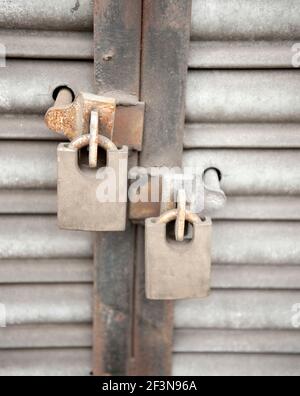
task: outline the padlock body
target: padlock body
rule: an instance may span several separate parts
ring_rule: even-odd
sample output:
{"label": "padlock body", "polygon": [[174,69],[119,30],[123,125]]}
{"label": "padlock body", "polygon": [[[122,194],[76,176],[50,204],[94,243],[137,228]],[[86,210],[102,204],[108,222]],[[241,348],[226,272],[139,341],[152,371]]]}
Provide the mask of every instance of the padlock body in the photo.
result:
{"label": "padlock body", "polygon": [[[60,228],[71,230],[94,231],[124,231],[126,227],[127,195],[127,184],[128,148],[125,147],[119,151],[107,151],[107,167],[114,172],[115,178],[108,180],[111,171],[107,176],[105,180],[97,179],[95,171],[90,174],[85,173],[79,168],[78,161],[78,150],[73,148],[66,144],[60,144],[58,148],[58,221]],[[115,195],[117,199],[112,202],[108,201],[104,202],[100,200],[98,192],[102,182],[110,186],[115,186]],[[118,199],[123,196],[123,200]]]}
{"label": "padlock body", "polygon": [[189,241],[179,242],[167,239],[166,224],[160,224],[155,221],[158,219],[148,219],[146,222],[145,248],[146,268],[146,295],[148,299],[159,300],[170,300],[200,298],[207,297],[210,291],[211,263],[211,239],[212,227],[211,220],[209,219],[193,226],[193,239]]}

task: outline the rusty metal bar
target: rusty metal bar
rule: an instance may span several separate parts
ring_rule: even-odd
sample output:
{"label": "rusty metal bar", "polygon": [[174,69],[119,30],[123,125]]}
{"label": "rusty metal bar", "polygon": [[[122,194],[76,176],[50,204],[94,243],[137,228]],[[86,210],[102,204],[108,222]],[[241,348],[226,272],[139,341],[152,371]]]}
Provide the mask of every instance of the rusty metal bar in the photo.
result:
{"label": "rusty metal bar", "polygon": [[[140,159],[140,164],[145,167],[158,166],[181,166],[183,146],[185,83],[187,71],[189,41],[190,37],[191,1],[173,0],[144,0],[143,5],[142,73],[141,84],[141,98],[146,104],[144,139],[144,144]],[[140,226],[138,231],[137,252],[136,312],[136,322],[135,331],[136,339],[135,350],[137,375],[170,375],[172,362],[173,306],[170,302],[155,301],[145,300],[144,244],[144,229]]]}
{"label": "rusty metal bar", "polygon": [[[128,225],[125,233],[103,233],[97,235],[95,246],[94,286],[93,371],[94,375],[129,375],[132,371],[134,334],[133,329],[134,303],[134,273],[136,226]],[[97,90],[99,94],[114,97],[121,103],[137,103],[139,99],[140,67],[140,47],[142,15],[142,0],[132,0],[128,2],[116,0],[95,0],[94,5],[95,57],[95,70]],[[116,120],[116,125],[128,125],[132,117],[124,115]],[[131,107],[123,107],[126,112]],[[136,126],[130,129],[135,130]]]}

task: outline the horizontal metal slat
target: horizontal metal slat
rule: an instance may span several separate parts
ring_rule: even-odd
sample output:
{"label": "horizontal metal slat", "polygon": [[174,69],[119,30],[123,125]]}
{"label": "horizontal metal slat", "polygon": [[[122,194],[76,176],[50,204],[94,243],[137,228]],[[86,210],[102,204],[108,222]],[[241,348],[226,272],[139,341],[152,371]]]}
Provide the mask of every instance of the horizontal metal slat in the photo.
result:
{"label": "horizontal metal slat", "polygon": [[92,260],[82,259],[64,259],[40,260],[36,259],[26,260],[6,260],[2,259],[0,262],[0,284],[37,283],[41,283],[45,284],[50,283],[91,283],[93,280],[93,275]]}
{"label": "horizontal metal slat", "polygon": [[207,123],[201,124],[188,124],[185,126],[184,141],[184,147],[187,149],[200,148],[300,148],[300,124],[294,123],[277,124],[275,123],[254,123],[250,124],[240,123],[229,123],[225,124]]}
{"label": "horizontal metal slat", "polygon": [[10,1],[4,0],[0,0],[0,7],[1,11],[0,18],[0,28],[13,29],[38,29],[45,30],[49,29],[56,30],[88,30],[92,31],[93,21],[93,0],[51,0],[51,2],[44,0],[16,0]]}
{"label": "horizontal metal slat", "polygon": [[[222,186],[228,195],[300,195],[300,181],[299,150],[232,150],[228,149],[210,150],[204,149],[202,150],[187,150],[184,154],[184,166],[193,168],[193,170],[201,174],[207,169],[212,167],[219,169],[222,174]],[[3,141],[0,147],[0,166],[2,170],[0,178],[0,188],[5,189],[55,189],[57,181],[57,158],[56,150],[58,145],[54,142],[11,142]]]}
{"label": "horizontal metal slat", "polygon": [[[233,330],[177,329],[174,333],[174,341],[173,350],[177,353],[201,353],[205,352],[218,353],[226,352],[237,353],[272,353],[285,354],[289,353],[293,354],[300,353],[299,331],[278,331],[262,330],[258,331],[250,330]],[[10,326],[6,328],[0,329],[0,349],[4,349],[71,348],[92,348],[92,325],[69,324],[65,325],[61,324],[59,325]]]}
{"label": "horizontal metal slat", "polygon": [[257,68],[261,69],[280,68],[292,68],[294,53],[292,49],[296,42],[288,41],[283,41],[279,42],[273,41],[256,41],[200,41],[191,43],[189,59],[189,67],[193,69],[246,69]]}
{"label": "horizontal metal slat", "polygon": [[300,332],[296,330],[292,331],[278,331],[262,330],[258,331],[250,330],[215,330],[211,329],[207,330],[199,329],[179,329],[175,331],[174,340],[174,351],[181,353],[210,353],[259,353],[281,353],[300,354]]}
{"label": "horizontal metal slat", "polygon": [[270,290],[275,289],[282,289],[286,290],[290,289],[295,290],[300,290],[300,266],[289,266],[285,265],[281,266],[255,265],[214,265],[212,271],[212,279],[211,284],[214,289],[266,289]]}
{"label": "horizontal metal slat", "polygon": [[193,0],[192,19],[192,38],[204,40],[287,40],[300,38],[300,21],[298,16],[300,12],[300,5],[298,0]]}
{"label": "horizontal metal slat", "polygon": [[73,258],[92,258],[92,247],[93,237],[91,233],[66,231],[58,228],[56,216],[6,216],[4,215],[0,217],[0,259],[36,258],[60,258],[64,258],[68,259]]}
{"label": "horizontal metal slat", "polygon": [[203,149],[198,150],[187,150],[184,154],[184,167],[191,168],[199,174],[203,174],[207,169],[212,168],[219,169],[222,175],[221,185],[227,195],[281,195],[300,195],[300,159],[299,150],[275,150],[221,149],[215,150]]}
{"label": "horizontal metal slat", "polygon": [[[228,196],[225,207],[221,210],[214,212],[212,218],[218,220],[286,220],[300,220],[300,201],[298,197],[280,196]],[[18,190],[0,190],[0,214],[57,214],[57,196],[55,190]]]}
{"label": "horizontal metal slat", "polygon": [[57,349],[27,350],[1,351],[0,356],[0,376],[75,376],[89,376],[92,369],[92,358],[91,349],[83,348],[76,349]]}
{"label": "horizontal metal slat", "polygon": [[[92,260],[77,259],[47,260],[48,259],[40,260],[2,260],[0,262],[0,284],[34,284],[41,283],[45,284],[78,283],[92,283],[93,279],[93,271]],[[215,289],[282,289],[286,290],[291,289],[300,289],[299,281],[300,277],[300,266],[294,266],[284,265],[280,266],[235,264],[236,265],[213,265],[211,286]]]}
{"label": "horizontal metal slat", "polygon": [[269,355],[229,354],[183,354],[179,353],[174,355],[173,362],[173,376],[243,376],[247,377],[252,376],[289,376],[300,376],[300,355]]}
{"label": "horizontal metal slat", "polygon": [[190,122],[220,123],[235,122],[275,122],[288,123],[300,121],[300,71],[296,70],[286,70],[260,70],[195,71],[190,71],[188,76],[187,87],[187,98],[186,102],[187,110],[187,120]]}
{"label": "horizontal metal slat", "polygon": [[56,190],[18,190],[0,190],[0,214],[57,214],[57,197]]}
{"label": "horizontal metal slat", "polygon": [[9,140],[47,140],[60,141],[65,140],[63,135],[54,132],[49,130],[46,125],[44,119],[44,115],[8,114],[0,114],[0,139]]}
{"label": "horizontal metal slat", "polygon": [[94,82],[93,63],[84,61],[34,60],[7,60],[6,68],[1,68],[0,91],[1,91],[0,102],[0,113],[23,113],[32,114],[30,113],[44,114],[48,108],[53,105],[53,91],[60,86],[68,86],[77,94],[82,91],[85,92],[94,92]]}
{"label": "horizontal metal slat", "polygon": [[[300,265],[300,247],[298,241],[300,233],[300,222],[252,221],[223,221],[215,220],[213,226],[213,248],[212,255],[214,264],[242,265]],[[93,234],[81,232],[75,232],[59,230],[57,224],[56,216],[10,216],[2,215],[0,219],[0,258],[5,259],[34,258],[91,258]]]}
{"label": "horizontal metal slat", "polygon": [[213,214],[213,218],[217,219],[256,220],[300,220],[300,200],[298,196],[243,196],[228,196],[225,207],[221,210],[217,211]]}
{"label": "horizontal metal slat", "polygon": [[92,326],[88,324],[76,324],[44,325],[11,326],[0,329],[0,349],[14,349],[59,348],[92,348]]}
{"label": "horizontal metal slat", "polygon": [[56,59],[93,60],[93,34],[88,32],[49,31],[27,30],[10,30],[0,30],[0,43],[5,46],[6,54],[6,58],[20,58],[43,59]]}
{"label": "horizontal metal slat", "polygon": [[[251,329],[263,329],[294,330],[292,319],[294,314],[292,310],[294,305],[300,302],[300,291],[221,290],[214,290],[206,300],[190,300],[177,302],[175,312],[175,328]],[[0,287],[0,300],[6,307],[8,325],[67,323],[90,323],[92,319],[92,287],[88,285],[21,285],[15,286],[9,285]]]}
{"label": "horizontal metal slat", "polygon": [[0,146],[0,167],[2,171],[0,178],[0,188],[5,189],[10,189],[14,188],[23,189],[45,189],[56,188],[57,170],[56,164],[57,150],[57,144],[54,142],[13,142],[3,141]]}
{"label": "horizontal metal slat", "polygon": [[188,328],[221,329],[263,329],[296,330],[293,326],[293,308],[300,300],[300,291],[241,291],[233,290],[223,291],[219,290],[212,292],[208,298],[203,300],[189,300],[177,302],[175,308],[175,327],[183,329]]}
{"label": "horizontal metal slat", "polygon": [[36,324],[69,323],[90,323],[92,316],[92,287],[89,285],[66,285],[36,285],[0,286],[0,302],[5,305],[6,313],[6,321],[8,326],[13,325]]}
{"label": "horizontal metal slat", "polygon": [[248,265],[299,265],[300,261],[300,246],[299,242],[300,228],[300,223],[296,222],[248,221],[214,221],[213,226],[213,241],[212,252],[213,262],[217,264],[226,264],[230,265],[235,264],[239,265],[243,264]]}

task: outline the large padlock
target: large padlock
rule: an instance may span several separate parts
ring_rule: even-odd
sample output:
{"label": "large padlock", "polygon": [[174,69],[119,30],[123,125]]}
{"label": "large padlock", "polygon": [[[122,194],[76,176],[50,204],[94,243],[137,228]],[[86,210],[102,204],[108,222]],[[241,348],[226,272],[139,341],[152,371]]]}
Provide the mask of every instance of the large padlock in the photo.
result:
{"label": "large padlock", "polygon": [[[97,138],[97,144],[107,151],[107,160],[105,168],[100,168],[101,173],[89,169],[89,173],[84,173],[80,168],[78,162],[78,154],[80,149],[86,146],[90,143],[91,135],[84,135],[67,144],[63,143],[58,146],[58,218],[59,226],[64,229],[90,231],[124,231],[126,227],[128,168],[128,147],[118,149],[109,139],[99,135]],[[113,193],[105,195],[106,189],[109,189]]]}
{"label": "large padlock", "polygon": [[146,295],[148,299],[159,300],[170,300],[207,297],[210,291],[211,263],[211,244],[212,224],[210,219],[202,219],[197,215],[190,212],[186,212],[186,219],[193,227],[193,236],[191,240],[186,240],[179,242],[167,236],[167,224],[172,221],[176,220],[179,211],[175,209],[167,212],[158,218],[151,218],[146,220],[146,245],[145,249],[146,267]]}

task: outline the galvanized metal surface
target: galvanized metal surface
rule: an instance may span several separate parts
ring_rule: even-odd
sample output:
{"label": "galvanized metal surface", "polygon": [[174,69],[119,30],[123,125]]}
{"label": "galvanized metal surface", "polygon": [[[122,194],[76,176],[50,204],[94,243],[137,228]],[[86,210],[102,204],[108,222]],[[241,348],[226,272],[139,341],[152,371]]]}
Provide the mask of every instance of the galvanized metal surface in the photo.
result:
{"label": "galvanized metal surface", "polygon": [[289,331],[263,330],[235,330],[191,329],[176,329],[174,337],[174,352],[179,353],[242,353],[255,353],[259,354],[268,353],[289,353],[291,354],[300,353],[300,332],[296,330]]}
{"label": "galvanized metal surface", "polygon": [[221,186],[228,196],[226,206],[214,215],[212,285],[215,290],[207,301],[180,302],[176,305],[175,320],[178,328],[175,332],[173,370],[173,375],[269,375],[274,376],[299,375],[299,331],[292,325],[293,307],[299,300],[299,261],[298,252],[299,190],[300,175],[293,173],[299,166],[299,107],[298,70],[292,70],[293,44],[299,41],[300,25],[297,13],[299,2],[292,0],[239,1],[193,0],[192,37],[189,62],[190,69],[188,82],[184,164],[188,166],[199,166],[201,171],[208,165],[219,170],[222,175]]}
{"label": "galvanized metal surface", "polygon": [[186,124],[185,130],[184,143],[186,149],[201,148],[278,148],[300,148],[300,124],[296,123],[197,123],[193,124]]}
{"label": "galvanized metal surface", "polygon": [[269,69],[293,68],[292,62],[294,54],[291,50],[298,40],[292,41],[252,41],[201,41],[191,42],[189,65],[192,69]]}
{"label": "galvanized metal surface", "polygon": [[45,140],[50,141],[63,140],[67,140],[62,136],[58,135],[49,130],[45,124],[43,115],[25,114],[0,114],[0,140]]}
{"label": "galvanized metal surface", "polygon": [[189,122],[235,122],[272,122],[300,122],[300,73],[296,70],[266,71],[268,70],[249,70],[245,71],[239,70],[229,71],[191,71],[189,74],[187,88],[187,110],[186,117]]}
{"label": "galvanized metal surface", "polygon": [[15,349],[33,349],[42,348],[46,349],[55,348],[91,348],[92,342],[92,329],[91,324],[42,324],[40,325],[29,325],[23,326],[19,325],[6,327],[0,329],[0,348],[8,350]]}
{"label": "galvanized metal surface", "polygon": [[1,351],[0,358],[0,376],[45,376],[49,377],[56,376],[70,376],[74,377],[81,376],[89,376],[91,373],[91,350],[87,348],[69,348],[65,349],[34,349],[26,351],[17,349],[13,351]]}
{"label": "galvanized metal surface", "polygon": [[90,323],[92,316],[92,307],[91,302],[92,292],[92,288],[90,284],[66,285],[62,284],[54,285],[27,285],[0,285],[0,299],[6,308],[6,316],[7,326],[24,324],[63,323]]}
{"label": "galvanized metal surface", "polygon": [[45,0],[16,0],[12,1],[2,0],[0,2],[1,11],[0,20],[0,27],[7,29],[36,29],[45,30],[50,29],[56,30],[79,31],[87,30],[92,32],[93,16],[93,0],[53,0],[49,2]]}
{"label": "galvanized metal surface", "polygon": [[[208,376],[220,374],[218,375],[234,375],[247,376],[251,375],[282,376],[299,375],[299,367],[300,363],[297,355],[238,354],[230,354],[175,354],[173,365],[173,375],[193,375]],[[47,349],[33,350],[23,351],[19,350],[13,351],[2,351],[0,359],[0,376],[90,376],[90,371],[91,353],[90,349],[84,348],[77,349],[59,349],[55,350]]]}
{"label": "galvanized metal surface", "polygon": [[58,229],[56,216],[13,216],[1,216],[0,229],[0,258],[4,259],[27,258],[52,258],[59,259],[64,258],[68,259],[73,258],[92,258],[92,248],[93,236],[89,233],[80,232],[64,231]]}
{"label": "galvanized metal surface", "polygon": [[300,291],[262,291],[254,290],[250,291],[246,290],[227,290],[225,291],[217,290],[212,292],[209,298],[201,301],[197,300],[181,301],[176,304],[175,315],[175,327],[184,329],[188,328],[223,329],[282,329],[295,330],[292,320],[293,314],[292,308],[300,300]]}
{"label": "galvanized metal surface", "polygon": [[0,214],[13,214],[15,215],[30,214],[34,215],[39,214],[57,214],[57,196],[55,190],[23,190],[19,189],[11,190],[5,190],[1,189],[0,194]]}
{"label": "galvanized metal surface", "polygon": [[[291,290],[228,290],[213,290],[209,298],[202,300],[184,300],[176,303],[175,312],[175,327],[182,329],[196,328],[215,329],[237,329],[264,330],[268,329],[287,330],[296,330],[293,324],[293,306],[299,301],[300,295],[299,291]],[[92,316],[91,300],[92,296],[92,286],[87,284],[30,285],[0,285],[0,300],[6,305],[7,319],[8,326],[15,325],[54,323],[66,324],[71,323],[90,323]]]}
{"label": "galvanized metal surface", "polygon": [[57,143],[44,142],[42,143],[28,141],[24,142],[19,141],[14,143],[7,141],[2,141],[0,147],[0,163],[2,179],[0,182],[0,187],[3,189],[52,189],[56,188],[57,178],[56,152],[57,148]]}
{"label": "galvanized metal surface", "polygon": [[[174,353],[181,353],[254,353],[261,354],[265,353],[292,354],[299,353],[299,338],[300,336],[298,331],[254,330],[236,330],[176,329],[174,332]],[[27,350],[39,348],[91,348],[92,344],[92,328],[90,324],[64,324],[49,325],[45,324],[43,325],[11,326],[5,329],[0,329],[0,348],[9,350],[14,349],[23,349],[25,354]]]}
{"label": "galvanized metal surface", "polygon": [[[297,243],[297,238],[299,234],[299,223],[294,221],[267,221],[215,221],[213,235],[213,261],[217,264],[243,264],[298,265],[300,256],[300,249]],[[1,258],[66,258],[75,257],[89,258],[91,254],[92,236],[88,233],[58,231],[55,216],[11,216],[1,215],[0,240]]]}
{"label": "galvanized metal surface", "polygon": [[176,376],[182,375],[193,376],[242,376],[246,377],[253,376],[267,376],[271,377],[284,376],[299,376],[300,359],[298,355],[251,354],[211,354],[207,353],[201,354],[194,353],[190,354],[175,354],[173,362],[173,375]]}
{"label": "galvanized metal surface", "polygon": [[192,23],[192,40],[274,40],[278,39],[287,40],[300,37],[300,23],[299,19],[300,5],[298,0],[197,0],[193,0]]}
{"label": "galvanized metal surface", "polygon": [[51,283],[89,283],[93,282],[92,259],[36,259],[38,258],[28,259],[24,259],[2,259],[0,266],[0,284],[35,284],[40,283],[44,284]]}
{"label": "galvanized metal surface", "polygon": [[[299,253],[298,245],[300,210],[297,186],[298,175],[299,119],[298,71],[219,71],[215,73],[205,70],[191,73],[188,98],[189,108],[188,119],[198,124],[186,126],[185,146],[190,149],[247,148],[252,150],[229,150],[228,157],[233,156],[233,163],[223,173],[227,193],[240,192],[239,196],[229,196],[226,207],[216,214],[214,236],[212,286],[220,290],[213,291],[211,303],[200,302],[176,307],[176,318],[183,316],[188,330],[175,329],[173,374],[201,375],[242,374],[299,375],[299,331],[290,329],[289,313],[292,305],[299,302]],[[0,348],[11,348],[16,350],[0,352],[0,374],[90,375],[91,367],[91,327],[81,321],[91,323],[91,236],[57,231],[55,216],[16,216],[16,214],[54,214],[56,210],[56,195],[54,189],[56,181],[55,145],[32,143],[32,153],[26,143],[2,142],[2,189],[0,195],[0,212],[14,215],[0,217],[0,246],[3,258],[0,264],[0,296],[11,296],[10,319],[37,323],[44,311],[45,323],[0,329]],[[286,0],[242,1],[228,0],[217,8],[215,0],[194,0],[193,23],[193,39],[201,38],[201,42],[193,42],[189,64],[194,68],[290,68],[289,48],[293,41],[299,41],[298,2]],[[93,88],[92,64],[88,62],[8,60],[8,69],[1,69],[0,139],[22,139],[53,140],[58,138],[43,126],[41,117],[31,113],[42,113],[53,103],[52,92],[58,85],[68,85],[77,92]],[[69,12],[76,2],[70,1],[46,3],[41,0],[29,3],[17,1],[12,4],[3,1],[0,22],[2,42],[7,44],[8,57],[92,59],[91,41],[92,9],[80,0],[82,7],[75,13]],[[202,149],[199,154],[187,153],[188,162],[196,163],[207,151]],[[42,171],[36,176],[31,165],[30,155]],[[221,158],[227,150],[215,150],[216,156],[209,154],[209,159]],[[196,326],[205,326],[213,324],[221,329],[190,328]],[[61,306],[61,316],[55,316],[53,305]],[[32,315],[28,314],[33,301],[37,304]],[[11,167],[3,168],[4,162],[10,158]],[[27,31],[3,30],[11,26]],[[33,32],[26,28],[54,30]],[[256,178],[260,188],[251,190]],[[54,319],[65,323],[52,325]],[[26,176],[21,167],[30,169]],[[240,166],[244,172],[235,172]]]}
{"label": "galvanized metal surface", "polygon": [[221,187],[227,195],[299,195],[300,191],[299,151],[295,149],[287,150],[277,150],[269,149],[265,150],[237,149],[201,149],[197,150],[189,150],[185,151],[183,165],[187,167],[197,170],[198,174],[203,174],[206,169],[215,168],[219,170],[222,176],[221,183]]}
{"label": "galvanized metal surface", "polygon": [[298,196],[293,197],[285,196],[231,196],[227,198],[226,206],[214,215],[214,218],[219,219],[231,219],[268,220],[300,220],[300,201]]}
{"label": "galvanized metal surface", "polygon": [[94,92],[93,81],[93,63],[84,61],[28,60],[7,60],[7,64],[5,68],[1,68],[1,73],[0,88],[1,92],[0,101],[0,113],[39,114],[43,114],[53,105],[53,93],[56,88],[62,86],[67,86],[73,90],[76,96],[80,91]]}
{"label": "galvanized metal surface", "polygon": [[[291,220],[300,220],[300,203],[297,196],[229,196],[226,200],[226,206],[211,214],[214,219],[225,220]],[[57,196],[55,190],[22,190],[16,189],[14,190],[1,190],[0,197],[0,214],[57,214]],[[158,208],[154,213],[158,213]]]}
{"label": "galvanized metal surface", "polygon": [[[91,283],[93,279],[92,262],[87,259],[2,259],[0,268],[1,284],[36,284],[41,283],[45,284],[52,283]],[[212,270],[212,280],[211,284],[214,289],[249,289],[290,290],[297,289],[300,270],[297,265],[290,265],[285,263],[279,264],[255,264],[257,265],[233,263],[234,264],[214,264]]]}
{"label": "galvanized metal surface", "polygon": [[213,262],[220,264],[246,264],[250,265],[269,264],[274,264],[299,265],[300,246],[297,242],[300,230],[300,222],[292,222],[284,221],[279,222],[267,221],[215,221],[213,233]]}
{"label": "galvanized metal surface", "polygon": [[18,30],[4,29],[0,31],[0,42],[5,46],[7,58],[32,59],[48,59],[93,60],[93,35],[89,32],[52,31],[38,30]]}

